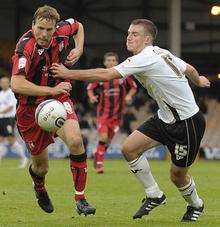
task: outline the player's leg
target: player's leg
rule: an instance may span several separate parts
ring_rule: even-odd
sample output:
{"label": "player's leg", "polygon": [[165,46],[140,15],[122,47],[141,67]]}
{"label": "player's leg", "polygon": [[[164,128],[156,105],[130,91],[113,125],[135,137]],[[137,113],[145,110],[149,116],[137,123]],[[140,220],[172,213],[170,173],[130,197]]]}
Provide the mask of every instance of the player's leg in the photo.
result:
{"label": "player's leg", "polygon": [[[104,156],[108,146],[108,135],[107,130],[108,130],[107,126],[105,126],[101,128],[98,133],[99,133],[99,139],[97,147],[95,152],[94,159],[94,165],[96,172],[100,174],[103,173],[104,173]],[[106,130],[102,130],[105,128],[106,128]]]}
{"label": "player's leg", "polygon": [[173,144],[168,145],[171,155],[172,163],[170,172],[170,176],[171,180],[176,186],[187,203],[188,204],[186,212],[183,217],[181,221],[196,221],[201,214],[204,208],[203,200],[198,196],[195,183],[192,177],[188,173],[189,167],[194,161],[198,153],[200,142],[203,136],[205,127],[205,120],[200,112],[191,118],[176,124],[175,129],[173,128],[170,133],[171,138],[173,138]]}
{"label": "player's leg", "polygon": [[65,142],[68,147],[70,151],[70,166],[74,183],[75,189],[75,199],[77,207],[77,210],[79,214],[83,213],[86,215],[91,214],[95,214],[96,209],[93,207],[86,201],[84,191],[85,191],[87,174],[87,166],[86,159],[87,161],[87,156],[84,149],[83,142],[79,126],[78,121],[74,119],[67,119],[62,127],[62,128],[57,131],[57,135]]}
{"label": "player's leg", "polygon": [[147,150],[160,144],[160,143],[154,140],[140,132],[135,130],[132,134],[128,136],[123,145],[122,152],[129,165],[131,170],[142,184],[144,188],[147,198],[143,200],[143,203],[140,208],[133,217],[135,219],[140,218],[144,215],[147,215],[152,209],[161,204],[165,204],[166,197],[160,189],[152,175],[148,161],[145,155],[142,153]]}
{"label": "player's leg", "polygon": [[32,163],[29,168],[29,172],[32,178],[35,192],[39,206],[46,212],[50,213],[54,210],[51,202],[47,193],[45,185],[45,176],[48,171],[48,153],[47,149],[48,145],[54,142],[54,140],[51,134],[45,131],[38,126],[35,120],[35,107],[29,106],[26,107],[18,106],[16,115],[17,117],[17,125],[18,131],[26,144],[26,146],[31,156]]}
{"label": "player's leg", "polygon": [[5,138],[8,134],[7,129],[7,120],[4,118],[0,118],[0,162],[1,160],[6,154],[8,150],[6,143]]}
{"label": "player's leg", "polygon": [[97,173],[103,173],[104,171],[104,167],[103,165],[105,152],[107,149],[109,141],[108,134],[108,122],[106,121],[101,120],[97,119],[97,129],[99,138],[98,142],[94,155],[94,168],[95,168]]}
{"label": "player's leg", "polygon": [[12,136],[8,136],[7,139],[10,145],[12,152],[13,152],[18,155],[20,159],[20,163],[19,168],[25,168],[26,164],[27,166],[28,159],[25,154],[25,150],[23,146],[18,142],[15,136],[11,135]]}
{"label": "player's leg", "polygon": [[53,212],[54,209],[51,201],[47,192],[45,185],[45,177],[48,171],[48,153],[47,149],[44,149],[40,154],[36,155],[31,155],[31,159],[32,163],[29,168],[29,172],[32,178],[35,192],[37,200],[39,205],[45,212],[49,213]]}
{"label": "player's leg", "polygon": [[7,152],[7,147],[5,143],[5,138],[2,136],[0,136],[0,163],[2,159],[6,154]]}
{"label": "player's leg", "polygon": [[104,123],[100,123],[99,128],[99,141],[97,147],[96,153],[95,154],[94,165],[97,173],[101,174],[104,173],[104,159],[105,153],[112,140],[114,136],[118,131],[119,129],[119,125],[114,123],[113,121],[111,121]]}
{"label": "player's leg", "polygon": [[187,211],[183,217],[182,221],[196,221],[202,212],[204,207],[204,205],[202,199],[198,196],[195,183],[192,177],[188,173],[188,171],[189,167],[179,167],[172,163],[171,165],[170,176],[171,180],[175,185],[178,189],[182,196],[188,204]]}

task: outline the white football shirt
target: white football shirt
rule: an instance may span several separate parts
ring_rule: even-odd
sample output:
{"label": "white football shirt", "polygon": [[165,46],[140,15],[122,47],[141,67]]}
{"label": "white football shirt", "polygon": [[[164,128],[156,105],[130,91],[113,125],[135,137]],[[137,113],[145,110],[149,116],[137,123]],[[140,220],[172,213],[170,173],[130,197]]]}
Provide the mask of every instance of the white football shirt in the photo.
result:
{"label": "white football shirt", "polygon": [[147,89],[148,93],[157,103],[159,107],[158,114],[159,118],[166,123],[174,123],[177,119],[183,120],[188,118],[192,116],[197,113],[199,109],[195,101],[194,96],[190,87],[187,79],[184,74],[187,65],[184,61],[170,53],[168,50],[160,48],[156,46],[147,46],[138,54],[128,58],[120,64],[114,67],[123,77],[130,75],[134,75],[137,80],[141,83],[143,87]]}
{"label": "white football shirt", "polygon": [[11,106],[13,107],[12,110],[6,113],[2,114],[0,113],[0,118],[10,118],[15,117],[16,109],[16,105],[17,101],[14,95],[14,94],[10,88],[8,90],[4,91],[0,91],[0,112],[6,110],[7,108]]}

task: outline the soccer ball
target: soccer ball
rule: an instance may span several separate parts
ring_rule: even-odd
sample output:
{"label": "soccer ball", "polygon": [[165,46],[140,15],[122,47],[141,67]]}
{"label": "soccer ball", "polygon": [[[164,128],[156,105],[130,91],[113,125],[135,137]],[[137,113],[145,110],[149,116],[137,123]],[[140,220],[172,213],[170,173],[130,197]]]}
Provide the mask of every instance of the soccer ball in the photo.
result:
{"label": "soccer ball", "polygon": [[43,129],[50,132],[54,132],[58,130],[58,129],[62,127],[67,117],[67,113],[65,108],[63,104],[60,102],[54,99],[51,99],[44,101],[37,106],[35,113],[35,120],[38,125]]}

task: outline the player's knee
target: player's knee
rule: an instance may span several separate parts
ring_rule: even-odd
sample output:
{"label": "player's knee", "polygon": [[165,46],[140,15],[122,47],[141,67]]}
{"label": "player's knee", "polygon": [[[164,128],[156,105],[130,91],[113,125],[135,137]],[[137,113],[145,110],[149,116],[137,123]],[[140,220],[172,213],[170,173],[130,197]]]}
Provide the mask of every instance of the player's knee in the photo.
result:
{"label": "player's knee", "polygon": [[45,176],[48,172],[49,168],[48,165],[41,165],[33,166],[32,164],[32,168],[35,173],[40,176]]}
{"label": "player's knee", "polygon": [[130,147],[125,143],[123,143],[122,148],[122,153],[124,156],[128,155],[131,151]]}
{"label": "player's knee", "polygon": [[106,143],[108,143],[108,135],[106,134],[102,134],[100,135],[99,136],[99,141]]}
{"label": "player's knee", "polygon": [[172,182],[176,185],[177,185],[183,180],[184,176],[183,172],[180,170],[172,170],[171,168],[170,173],[170,178]]}
{"label": "player's knee", "polygon": [[127,161],[131,161],[137,158],[137,154],[136,153],[128,143],[124,143],[122,146],[122,153],[125,158]]}
{"label": "player's knee", "polygon": [[75,136],[75,137],[70,139],[67,141],[67,145],[71,152],[72,151],[77,151],[82,146],[83,142],[81,136]]}
{"label": "player's knee", "polygon": [[106,137],[101,137],[99,140],[102,142],[107,144],[108,142],[108,138]]}

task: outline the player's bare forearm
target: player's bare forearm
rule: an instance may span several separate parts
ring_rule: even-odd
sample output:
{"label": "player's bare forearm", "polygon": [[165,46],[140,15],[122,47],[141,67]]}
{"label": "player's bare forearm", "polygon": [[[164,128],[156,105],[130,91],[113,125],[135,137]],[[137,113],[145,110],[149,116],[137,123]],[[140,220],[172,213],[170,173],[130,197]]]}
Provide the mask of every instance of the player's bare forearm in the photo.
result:
{"label": "player's bare forearm", "polygon": [[186,75],[196,86],[201,87],[210,87],[210,82],[206,77],[202,76],[200,76],[198,72],[194,67],[189,64],[187,64],[187,67],[185,73]]}
{"label": "player's bare forearm", "polygon": [[187,67],[185,73],[188,78],[196,85],[199,86],[200,79],[198,78],[200,77],[198,71],[192,66],[188,64],[187,63]]}
{"label": "player's bare forearm", "polygon": [[83,53],[84,39],[84,29],[82,24],[80,23],[79,22],[79,27],[77,33],[74,37],[75,42],[76,44],[76,48],[82,51],[80,52]]}
{"label": "player's bare forearm", "polygon": [[51,87],[44,86],[40,86],[36,85],[33,83],[25,79],[25,77],[21,75],[16,75],[18,76],[12,76],[11,81],[11,87],[14,93],[30,96],[45,96],[52,95],[53,91]]}
{"label": "player's bare forearm", "polygon": [[95,96],[93,90],[91,90],[91,89],[87,91],[88,96],[90,99]]}
{"label": "player's bare forearm", "polygon": [[88,90],[88,96],[91,103],[97,103],[98,101],[98,95],[95,95],[93,91],[94,90]]}
{"label": "player's bare forearm", "polygon": [[73,80],[88,81],[92,82],[101,81],[109,81],[113,79],[120,78],[121,78],[121,75],[113,68],[106,69],[102,68],[91,69],[85,70],[68,70],[65,66],[61,64],[53,63],[51,69],[54,75],[53,75],[56,79],[56,77],[60,78]]}
{"label": "player's bare forearm", "polygon": [[67,66],[71,66],[75,64],[79,59],[83,52],[84,38],[84,31],[83,27],[81,23],[79,23],[79,27],[76,35],[73,36],[73,37],[75,41],[75,48],[72,49],[68,55],[64,63]]}
{"label": "player's bare forearm", "polygon": [[97,69],[79,70],[71,70],[68,72],[69,78],[70,79],[85,81],[93,82],[98,81],[108,81],[112,79],[110,74],[107,69],[97,68]]}

